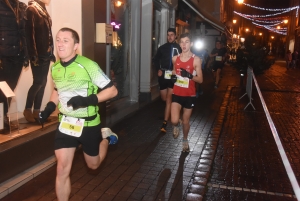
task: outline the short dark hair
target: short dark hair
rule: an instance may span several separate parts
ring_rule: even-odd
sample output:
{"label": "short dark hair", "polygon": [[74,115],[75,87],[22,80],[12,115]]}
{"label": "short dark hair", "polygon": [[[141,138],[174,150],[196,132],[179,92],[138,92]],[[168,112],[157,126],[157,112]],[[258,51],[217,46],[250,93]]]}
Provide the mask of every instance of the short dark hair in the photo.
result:
{"label": "short dark hair", "polygon": [[191,40],[189,41],[192,41],[192,35],[189,33],[184,33],[180,35],[180,39],[183,38],[187,37]]}
{"label": "short dark hair", "polygon": [[74,40],[74,42],[75,44],[80,42],[79,36],[77,32],[76,31],[72,29],[67,27],[64,27],[62,28],[58,31],[67,32],[65,31],[70,32],[72,33],[72,37]]}
{"label": "short dark hair", "polygon": [[167,34],[169,32],[173,32],[176,36],[176,29],[174,28],[170,28],[167,30]]}

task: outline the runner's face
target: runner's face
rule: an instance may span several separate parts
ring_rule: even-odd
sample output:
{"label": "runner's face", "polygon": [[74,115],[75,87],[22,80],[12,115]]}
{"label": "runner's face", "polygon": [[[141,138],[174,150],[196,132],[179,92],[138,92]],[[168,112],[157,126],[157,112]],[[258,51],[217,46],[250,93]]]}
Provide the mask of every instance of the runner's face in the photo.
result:
{"label": "runner's face", "polygon": [[72,33],[68,31],[60,31],[57,33],[56,40],[56,47],[57,53],[62,62],[66,62],[73,58],[76,54],[76,50],[77,50],[79,44],[77,42],[75,45],[74,40],[72,37]]}
{"label": "runner's face", "polygon": [[221,48],[221,45],[218,41],[216,44],[216,48],[219,49]]}
{"label": "runner's face", "polygon": [[181,38],[180,41],[180,46],[182,50],[182,52],[186,52],[190,51],[190,47],[191,48],[193,44],[188,37],[183,37],[185,38]]}
{"label": "runner's face", "polygon": [[168,32],[167,35],[167,39],[169,43],[173,43],[175,40],[176,36],[174,32]]}

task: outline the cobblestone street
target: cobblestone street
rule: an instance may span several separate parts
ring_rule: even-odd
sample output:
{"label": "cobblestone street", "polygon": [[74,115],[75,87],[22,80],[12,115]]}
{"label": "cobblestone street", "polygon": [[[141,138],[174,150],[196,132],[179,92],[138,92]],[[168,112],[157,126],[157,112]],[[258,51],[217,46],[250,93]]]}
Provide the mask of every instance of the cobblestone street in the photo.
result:
{"label": "cobblestone street", "polygon": [[[294,193],[281,159],[266,117],[253,83],[253,104],[256,109],[254,111],[250,105],[244,110],[249,97],[238,100],[243,94],[239,88],[233,88],[229,100],[227,111],[224,120],[223,128],[220,136],[217,151],[211,171],[211,175],[208,183],[209,187],[204,200],[294,200]],[[288,71],[284,68],[285,62],[278,62],[262,75],[257,75],[256,78],[260,87],[267,106],[278,132],[283,145],[298,181],[300,181],[300,175],[299,150],[300,146],[299,116],[300,97],[299,90],[299,81],[300,69],[293,69]]]}

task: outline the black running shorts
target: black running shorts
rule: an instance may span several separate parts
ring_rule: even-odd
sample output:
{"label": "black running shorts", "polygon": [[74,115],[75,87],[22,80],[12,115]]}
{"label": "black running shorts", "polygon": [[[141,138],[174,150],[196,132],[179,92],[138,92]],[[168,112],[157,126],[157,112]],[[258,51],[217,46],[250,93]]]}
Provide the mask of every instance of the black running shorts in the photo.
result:
{"label": "black running shorts", "polygon": [[158,77],[158,81],[160,90],[163,90],[169,88],[173,89],[174,83],[170,80],[172,79],[165,79],[164,76],[164,70],[162,76]]}
{"label": "black running shorts", "polygon": [[95,156],[99,155],[99,145],[102,140],[101,128],[102,128],[100,123],[99,125],[91,127],[84,127],[82,133],[80,137],[75,137],[67,135],[62,133],[57,128],[55,139],[54,148],[55,150],[63,148],[69,148],[76,147],[76,148],[81,144],[82,144],[82,148],[85,153],[90,156]]}
{"label": "black running shorts", "polygon": [[172,102],[175,102],[179,104],[184,108],[188,109],[192,109],[195,105],[196,99],[196,97],[189,97],[179,96],[172,94]]}

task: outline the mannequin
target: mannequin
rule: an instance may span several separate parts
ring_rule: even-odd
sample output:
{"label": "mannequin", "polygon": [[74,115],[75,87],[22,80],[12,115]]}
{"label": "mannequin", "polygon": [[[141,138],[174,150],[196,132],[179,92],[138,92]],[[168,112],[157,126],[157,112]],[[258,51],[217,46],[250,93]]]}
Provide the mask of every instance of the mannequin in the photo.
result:
{"label": "mannequin", "polygon": [[41,105],[47,80],[48,70],[49,72],[50,61],[55,62],[55,57],[53,54],[53,40],[51,28],[52,24],[51,18],[48,13],[46,9],[45,5],[49,5],[50,0],[29,0],[28,7],[26,11],[27,15],[26,32],[26,36],[31,67],[33,78],[33,83],[28,92],[27,97],[25,109],[23,113],[25,118],[29,122],[35,122],[38,117],[40,110]]}
{"label": "mannequin", "polygon": [[[0,30],[1,34],[0,43],[0,81],[6,81],[10,88],[14,90],[18,82],[19,77],[21,73],[23,66],[28,67],[29,64],[28,57],[25,34],[26,12],[27,5],[17,0],[0,0]],[[8,118],[7,116],[9,100],[8,101],[2,92],[0,90],[0,102],[4,102],[4,128],[9,130]]]}

